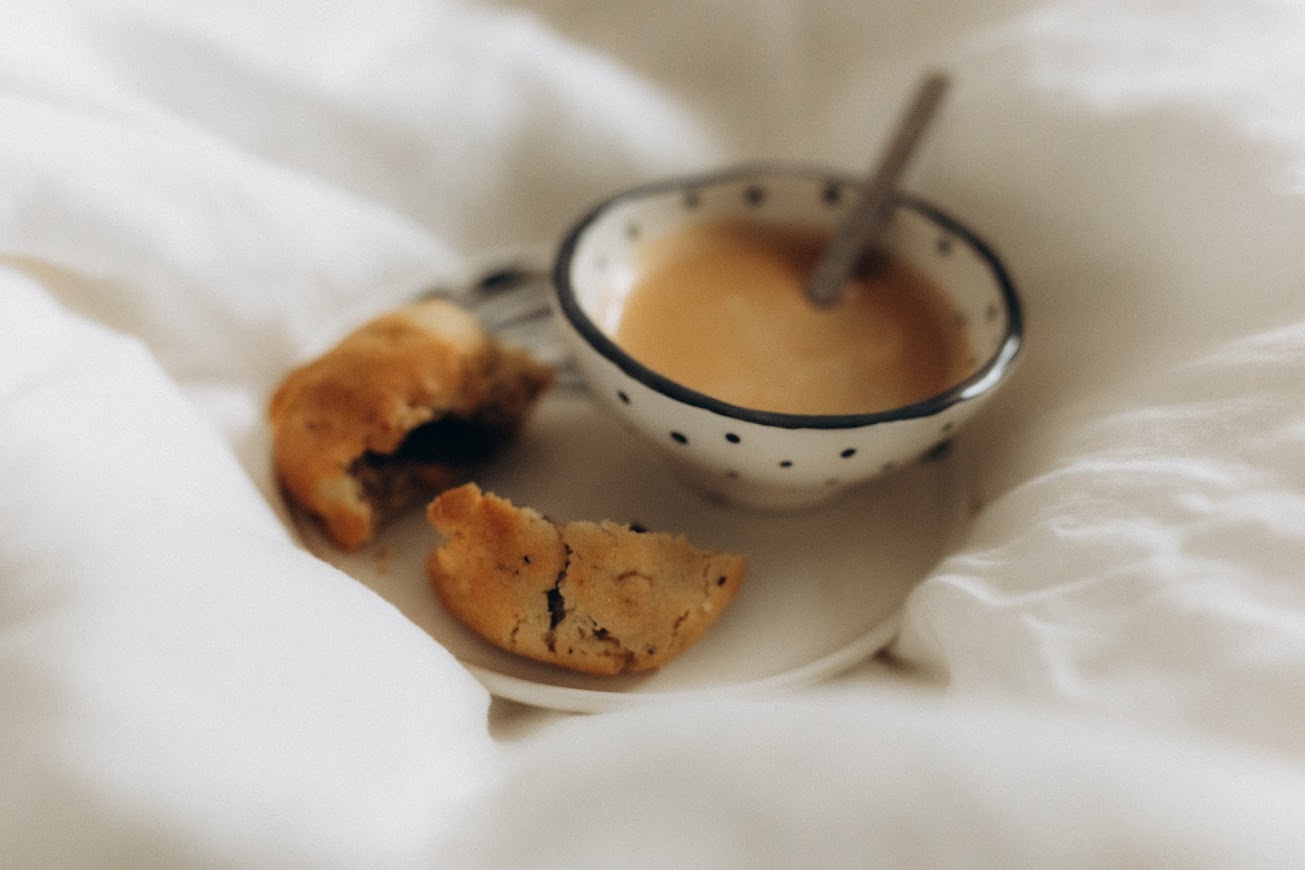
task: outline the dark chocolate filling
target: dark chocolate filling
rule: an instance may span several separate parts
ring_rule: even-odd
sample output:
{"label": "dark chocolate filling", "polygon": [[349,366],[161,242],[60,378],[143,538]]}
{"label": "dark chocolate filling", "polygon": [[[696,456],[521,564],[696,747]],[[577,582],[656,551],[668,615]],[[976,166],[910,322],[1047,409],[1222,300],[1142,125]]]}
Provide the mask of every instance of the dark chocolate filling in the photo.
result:
{"label": "dark chocolate filling", "polygon": [[383,521],[441,488],[451,485],[461,474],[454,469],[465,470],[489,458],[510,439],[512,431],[483,417],[468,418],[447,415],[414,427],[392,453],[366,451],[351,465],[349,472],[360,483],[367,497],[381,514]]}
{"label": "dark chocolate filling", "polygon": [[366,461],[376,463],[391,461],[463,465],[482,461],[488,458],[506,442],[508,434],[502,427],[489,424],[481,419],[459,417],[450,415],[437,418],[413,428],[392,454],[366,453]]}

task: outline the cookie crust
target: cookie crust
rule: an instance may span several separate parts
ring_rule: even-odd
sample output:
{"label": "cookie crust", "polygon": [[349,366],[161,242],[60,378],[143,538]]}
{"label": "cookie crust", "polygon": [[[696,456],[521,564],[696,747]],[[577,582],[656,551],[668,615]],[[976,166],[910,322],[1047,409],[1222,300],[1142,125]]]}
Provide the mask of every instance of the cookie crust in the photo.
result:
{"label": "cookie crust", "polygon": [[553,370],[522,351],[499,344],[470,313],[448,300],[434,299],[399,308],[362,325],[322,356],[290,372],[269,401],[275,474],[290,499],[319,520],[334,545],[350,551],[360,548],[395,514],[464,479],[470,467],[494,454],[516,435],[537,399],[553,379]]}
{"label": "cookie crust", "polygon": [[684,652],[720,617],[746,577],[746,560],[740,555],[702,550],[680,535],[638,531],[614,521],[555,523],[531,508],[519,507],[470,483],[445,491],[428,505],[427,518],[445,537],[427,560],[427,573],[438,599],[455,618],[489,641],[515,654],[582,672],[607,675],[656,669]]}

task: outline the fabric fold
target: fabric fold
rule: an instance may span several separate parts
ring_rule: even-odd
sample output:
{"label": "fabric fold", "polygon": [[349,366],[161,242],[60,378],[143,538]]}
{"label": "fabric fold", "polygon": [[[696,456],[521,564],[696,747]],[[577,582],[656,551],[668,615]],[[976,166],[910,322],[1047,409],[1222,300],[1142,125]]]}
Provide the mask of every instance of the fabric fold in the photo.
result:
{"label": "fabric fold", "polygon": [[[0,512],[0,638],[0,722],[9,750],[0,755],[0,799],[7,821],[0,853],[15,866],[92,865],[113,854],[150,855],[157,865],[226,862],[262,864],[279,854],[322,866],[352,866],[393,855],[409,861],[434,838],[431,822],[481,785],[491,771],[486,692],[451,657],[380,598],[297,548],[219,435],[164,375],[139,341],[118,336],[62,310],[30,283],[5,274],[6,317],[0,325],[0,344],[10,349],[0,387],[0,477],[6,481]],[[49,820],[77,817],[79,838]]]}

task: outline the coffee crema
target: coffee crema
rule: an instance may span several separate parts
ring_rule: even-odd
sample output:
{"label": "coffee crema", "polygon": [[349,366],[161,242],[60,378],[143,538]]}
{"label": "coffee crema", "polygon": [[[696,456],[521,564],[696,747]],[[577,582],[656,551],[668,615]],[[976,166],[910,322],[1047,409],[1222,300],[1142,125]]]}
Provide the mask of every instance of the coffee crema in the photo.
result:
{"label": "coffee crema", "polygon": [[804,280],[830,237],[827,232],[807,226],[724,220],[695,224],[646,244],[639,253],[638,276],[623,309],[614,340],[629,354],[650,369],[696,391],[740,407],[780,413],[815,415],[875,413],[915,403],[953,387],[970,373],[970,338],[943,292],[919,270],[892,256],[865,275],[848,282],[835,306],[820,310],[803,297]]}

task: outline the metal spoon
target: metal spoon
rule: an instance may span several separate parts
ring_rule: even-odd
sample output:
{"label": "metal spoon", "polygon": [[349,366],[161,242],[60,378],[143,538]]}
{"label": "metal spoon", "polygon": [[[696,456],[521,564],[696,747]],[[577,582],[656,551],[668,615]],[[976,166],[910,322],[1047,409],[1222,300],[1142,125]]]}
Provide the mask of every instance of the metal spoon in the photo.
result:
{"label": "metal spoon", "polygon": [[491,262],[470,279],[458,284],[441,284],[427,288],[418,294],[414,301],[442,297],[459,303],[473,313],[486,329],[502,341],[528,351],[537,359],[552,365],[557,369],[556,386],[582,390],[583,385],[553,317],[551,299],[553,291],[551,275],[546,265],[531,255],[524,254]]}
{"label": "metal spoon", "polygon": [[827,309],[836,303],[845,284],[865,252],[875,248],[890,217],[899,180],[916,151],[950,84],[949,76],[943,71],[931,71],[921,80],[911,104],[901,119],[869,181],[865,185],[860,196],[815,264],[805,286],[805,293],[811,304]]}

